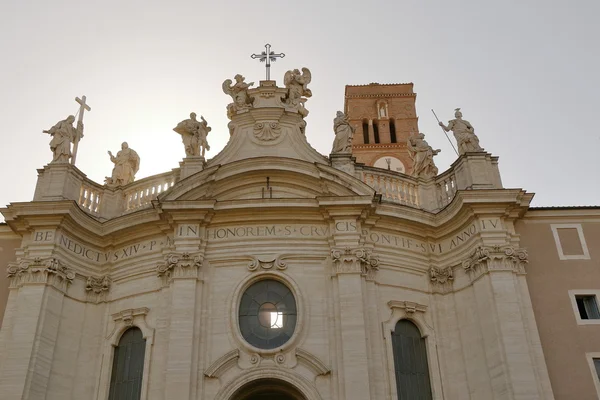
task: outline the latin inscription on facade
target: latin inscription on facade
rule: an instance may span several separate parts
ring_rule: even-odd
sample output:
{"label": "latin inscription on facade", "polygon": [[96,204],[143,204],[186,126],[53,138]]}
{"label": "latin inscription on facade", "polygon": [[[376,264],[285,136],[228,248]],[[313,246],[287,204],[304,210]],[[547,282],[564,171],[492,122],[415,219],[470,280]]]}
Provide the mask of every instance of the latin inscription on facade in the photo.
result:
{"label": "latin inscription on facade", "polygon": [[168,237],[140,242],[119,248],[112,251],[101,251],[81,243],[62,234],[58,234],[57,244],[64,249],[86,260],[98,263],[117,262],[147,253],[160,250],[166,246],[172,246],[173,240]]}

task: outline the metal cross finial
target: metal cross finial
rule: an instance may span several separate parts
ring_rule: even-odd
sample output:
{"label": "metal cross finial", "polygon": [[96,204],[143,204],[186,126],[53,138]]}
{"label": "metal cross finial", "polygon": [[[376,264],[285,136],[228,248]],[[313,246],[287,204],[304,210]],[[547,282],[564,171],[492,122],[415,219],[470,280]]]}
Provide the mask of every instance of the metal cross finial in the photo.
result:
{"label": "metal cross finial", "polygon": [[84,95],[81,99],[76,96],[75,100],[80,106],[78,114],[79,114],[78,119],[78,133],[76,138],[75,138],[71,160],[71,164],[74,165],[76,160],[78,145],[79,141],[83,135],[83,131],[79,132],[79,127],[82,123],[85,110],[90,111],[92,110],[86,103],[86,96]]}
{"label": "metal cross finial", "polygon": [[270,80],[270,71],[271,61],[275,62],[277,58],[281,58],[285,57],[285,53],[279,53],[277,54],[271,51],[271,44],[265,44],[266,51],[261,52],[261,54],[252,54],[251,57],[253,60],[258,58],[260,62],[266,62],[266,80]]}

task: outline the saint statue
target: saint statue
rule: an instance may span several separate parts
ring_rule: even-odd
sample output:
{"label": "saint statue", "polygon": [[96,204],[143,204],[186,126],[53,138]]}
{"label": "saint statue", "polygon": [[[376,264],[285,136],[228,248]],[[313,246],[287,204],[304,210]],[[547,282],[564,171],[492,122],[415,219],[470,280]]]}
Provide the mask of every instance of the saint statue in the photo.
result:
{"label": "saint statue", "polygon": [[433,158],[436,155],[442,150],[433,150],[424,139],[425,135],[421,132],[416,135],[411,135],[407,142],[407,147],[411,158],[413,161],[412,177],[418,178],[429,179],[438,175],[438,169],[435,165]]}
{"label": "saint statue", "polygon": [[223,82],[222,87],[224,93],[229,95],[233,98],[233,103],[231,103],[227,106],[228,116],[231,119],[234,114],[238,111],[250,108],[252,107],[252,98],[248,94],[248,89],[255,84],[254,82],[246,83],[244,81],[245,79],[242,75],[238,74],[234,77],[236,83],[232,85],[232,81],[228,79]]}
{"label": "saint statue", "polygon": [[111,161],[115,164],[112,172],[112,176],[105,179],[105,183],[109,186],[113,186],[113,187],[126,185],[134,181],[135,175],[139,169],[140,159],[138,155],[134,150],[129,148],[127,142],[123,142],[120,150],[115,157],[110,150],[108,152]]}
{"label": "saint statue", "polygon": [[352,126],[349,122],[346,115],[342,112],[338,111],[334,120],[334,125],[335,139],[333,144],[332,153],[352,153],[352,139],[356,128]]}
{"label": "saint statue", "polygon": [[207,134],[211,131],[211,127],[208,127],[207,121],[201,116],[201,122],[197,121],[196,117],[196,113],[192,112],[189,119],[184,120],[177,124],[177,125],[173,130],[181,135],[185,150],[186,157],[200,156],[204,157],[206,150],[210,150],[210,147],[207,142]]}
{"label": "saint statue", "polygon": [[447,132],[452,130],[458,145],[459,154],[462,155],[468,152],[481,152],[485,150],[479,145],[479,139],[474,133],[474,127],[467,121],[462,119],[462,114],[459,107],[455,111],[455,119],[449,121],[448,126],[444,125],[441,121],[439,125]]}
{"label": "saint statue", "polygon": [[302,73],[297,69],[287,71],[284,76],[284,82],[285,86],[288,90],[288,95],[284,102],[286,106],[297,108],[299,113],[304,117],[308,115],[308,111],[303,107],[307,99],[302,97],[312,97],[312,91],[306,87],[312,80],[311,71],[307,68],[302,68]]}
{"label": "saint statue", "polygon": [[53,153],[53,159],[50,163],[68,163],[72,155],[71,150],[71,144],[83,137],[83,123],[78,121],[77,129],[72,126],[76,118],[72,115],[69,115],[65,120],[61,120],[48,130],[44,130],[43,133],[49,133],[52,137],[50,144],[50,148]]}

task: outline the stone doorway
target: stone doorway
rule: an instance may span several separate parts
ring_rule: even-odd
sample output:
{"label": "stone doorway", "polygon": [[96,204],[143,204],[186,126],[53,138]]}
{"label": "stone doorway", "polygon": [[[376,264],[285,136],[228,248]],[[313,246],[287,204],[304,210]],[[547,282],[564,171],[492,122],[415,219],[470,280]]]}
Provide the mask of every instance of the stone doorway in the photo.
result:
{"label": "stone doorway", "polygon": [[305,396],[301,394],[298,390],[288,383],[277,379],[259,379],[245,385],[236,392],[231,398],[231,400],[307,400]]}

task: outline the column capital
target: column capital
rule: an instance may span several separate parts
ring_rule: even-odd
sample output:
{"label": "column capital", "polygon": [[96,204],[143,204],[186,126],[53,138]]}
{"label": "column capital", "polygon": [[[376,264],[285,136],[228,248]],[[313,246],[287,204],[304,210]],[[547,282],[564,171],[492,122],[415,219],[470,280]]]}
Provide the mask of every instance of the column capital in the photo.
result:
{"label": "column capital", "polygon": [[377,256],[373,255],[371,249],[365,248],[353,248],[348,247],[344,248],[335,248],[331,250],[331,254],[334,265],[336,275],[343,274],[359,274],[366,277],[367,280],[373,280],[378,269],[379,259]]}

